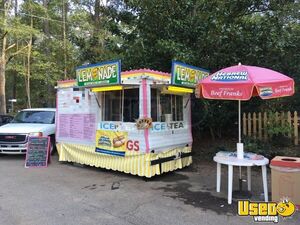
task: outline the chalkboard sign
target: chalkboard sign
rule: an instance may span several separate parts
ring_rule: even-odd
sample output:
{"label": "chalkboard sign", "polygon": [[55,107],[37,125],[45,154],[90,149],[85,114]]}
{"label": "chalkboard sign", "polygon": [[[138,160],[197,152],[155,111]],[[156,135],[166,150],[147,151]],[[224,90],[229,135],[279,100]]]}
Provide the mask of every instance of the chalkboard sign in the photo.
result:
{"label": "chalkboard sign", "polygon": [[50,141],[50,137],[29,137],[26,155],[25,166],[26,168],[33,167],[47,167],[48,162],[49,148]]}

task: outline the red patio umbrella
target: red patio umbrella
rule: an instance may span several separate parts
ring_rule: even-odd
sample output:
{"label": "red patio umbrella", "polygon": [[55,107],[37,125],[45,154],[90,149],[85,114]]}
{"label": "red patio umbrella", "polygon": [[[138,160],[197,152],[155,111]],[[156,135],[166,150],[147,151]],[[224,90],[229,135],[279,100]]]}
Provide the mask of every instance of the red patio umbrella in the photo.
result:
{"label": "red patio umbrella", "polygon": [[228,67],[220,70],[200,81],[196,89],[195,94],[199,97],[201,96],[208,99],[227,100],[238,100],[239,110],[238,120],[239,128],[239,143],[237,144],[238,156],[239,158],[243,158],[243,145],[241,142],[241,101],[249,100],[253,96],[258,96],[263,99],[270,99],[294,95],[294,80],[286,75],[280,73],[266,68],[244,65],[239,64],[239,65]]}

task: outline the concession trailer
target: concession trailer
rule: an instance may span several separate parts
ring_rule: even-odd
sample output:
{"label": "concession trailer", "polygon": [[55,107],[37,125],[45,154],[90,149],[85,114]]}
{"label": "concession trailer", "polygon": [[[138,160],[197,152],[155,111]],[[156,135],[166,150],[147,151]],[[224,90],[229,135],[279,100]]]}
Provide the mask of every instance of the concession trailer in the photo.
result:
{"label": "concession trailer", "polygon": [[121,61],[112,61],[78,67],[76,71],[76,80],[59,81],[57,85],[57,93],[56,138],[59,160],[78,163],[132,174],[150,178],[157,175],[185,167],[192,163],[191,151],[192,147],[191,114],[191,102],[190,98],[198,81],[210,73],[206,70],[173,61],[172,66],[172,74],[148,69],[143,69],[121,72]]}

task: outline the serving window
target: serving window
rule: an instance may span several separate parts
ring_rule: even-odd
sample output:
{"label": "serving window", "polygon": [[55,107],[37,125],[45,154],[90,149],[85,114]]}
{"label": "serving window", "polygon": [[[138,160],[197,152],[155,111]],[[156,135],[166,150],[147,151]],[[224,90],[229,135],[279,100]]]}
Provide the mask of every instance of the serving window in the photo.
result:
{"label": "serving window", "polygon": [[[119,91],[109,91],[101,92],[102,106],[102,121],[114,121],[131,122],[135,122],[139,117],[139,88],[130,88]],[[179,121],[183,121],[183,95],[178,95],[166,93],[162,93],[160,89],[155,88],[151,88],[151,117],[154,122],[162,122]]]}
{"label": "serving window", "polygon": [[139,89],[137,88],[133,88],[135,89],[127,89],[123,90],[123,122],[135,122],[139,117]]}
{"label": "serving window", "polygon": [[133,88],[129,89],[125,89],[120,91],[109,91],[103,92],[101,93],[102,97],[102,120],[105,121],[116,121],[131,122],[135,122],[135,120],[139,118],[139,89],[137,88]]}
{"label": "serving window", "polygon": [[183,96],[181,95],[167,94],[161,93],[161,91],[160,90],[155,88],[151,88],[151,115],[152,119],[155,123],[157,121],[161,122],[178,121],[183,121]]}
{"label": "serving window", "polygon": [[121,121],[121,117],[122,101],[121,102],[122,96],[122,92],[120,91],[108,91],[106,92],[102,92],[103,101],[102,108],[102,113],[103,121]]}

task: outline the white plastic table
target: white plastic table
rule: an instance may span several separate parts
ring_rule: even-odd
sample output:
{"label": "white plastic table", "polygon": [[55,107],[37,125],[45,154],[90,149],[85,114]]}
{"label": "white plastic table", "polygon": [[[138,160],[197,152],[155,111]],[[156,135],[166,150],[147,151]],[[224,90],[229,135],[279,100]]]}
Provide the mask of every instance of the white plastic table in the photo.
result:
{"label": "white plastic table", "polygon": [[265,202],[269,201],[268,200],[267,176],[267,174],[266,166],[269,162],[270,161],[266,158],[259,160],[239,159],[235,157],[217,156],[216,155],[213,159],[217,164],[217,182],[216,191],[220,193],[221,179],[221,164],[228,165],[228,204],[232,204],[232,195],[233,173],[233,166],[242,166],[247,167],[247,177],[248,191],[251,191],[251,167],[254,166],[261,166],[262,171],[262,175],[264,194]]}

